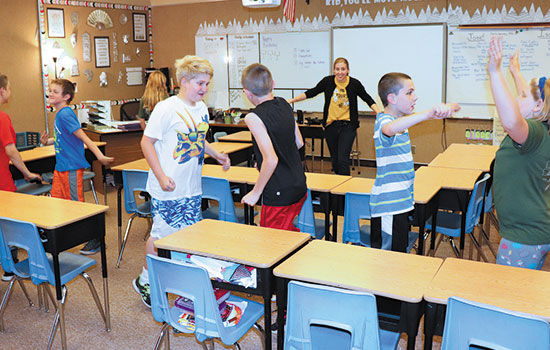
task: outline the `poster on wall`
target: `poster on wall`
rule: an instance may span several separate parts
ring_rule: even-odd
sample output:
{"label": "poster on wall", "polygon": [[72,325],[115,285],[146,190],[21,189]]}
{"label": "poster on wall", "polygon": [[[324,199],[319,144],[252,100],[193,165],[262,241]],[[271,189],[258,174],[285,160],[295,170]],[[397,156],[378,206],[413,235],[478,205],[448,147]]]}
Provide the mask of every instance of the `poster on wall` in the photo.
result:
{"label": "poster on wall", "polygon": [[64,10],[55,8],[47,8],[48,36],[51,38],[65,38],[64,17]]}
{"label": "poster on wall", "polygon": [[146,40],[146,15],[143,13],[133,13],[133,28],[134,42],[145,42]]}
{"label": "poster on wall", "polygon": [[109,37],[94,37],[95,57],[95,64],[96,68],[110,67],[109,39]]}

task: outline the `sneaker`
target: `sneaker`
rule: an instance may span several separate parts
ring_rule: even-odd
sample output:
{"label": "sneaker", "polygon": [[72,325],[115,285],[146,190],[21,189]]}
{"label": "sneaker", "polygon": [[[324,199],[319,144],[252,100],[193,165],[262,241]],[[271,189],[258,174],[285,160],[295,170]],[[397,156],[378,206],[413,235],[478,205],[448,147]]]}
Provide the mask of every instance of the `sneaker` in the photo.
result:
{"label": "sneaker", "polygon": [[139,275],[137,278],[133,280],[133,286],[136,292],[140,295],[143,302],[147,307],[151,308],[150,291],[150,286],[147,282],[147,284],[142,284],[141,282],[141,278]]}
{"label": "sneaker", "polygon": [[278,328],[278,324],[279,323],[276,322],[272,323],[270,327],[272,334],[277,334]]}
{"label": "sneaker", "polygon": [[92,239],[86,243],[84,247],[80,250],[80,254],[85,255],[92,255],[98,253],[101,249],[100,245],[100,241],[96,239]]}
{"label": "sneaker", "polygon": [[4,272],[3,276],[1,278],[2,281],[7,282],[11,281],[12,277],[13,279],[14,273]]}

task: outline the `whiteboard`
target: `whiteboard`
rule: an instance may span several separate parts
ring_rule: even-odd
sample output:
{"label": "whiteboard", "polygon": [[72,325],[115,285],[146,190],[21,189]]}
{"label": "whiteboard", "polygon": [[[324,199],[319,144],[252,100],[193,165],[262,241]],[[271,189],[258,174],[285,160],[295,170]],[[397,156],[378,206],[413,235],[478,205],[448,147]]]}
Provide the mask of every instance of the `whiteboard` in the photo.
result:
{"label": "whiteboard", "polygon": [[241,79],[242,71],[251,64],[259,62],[259,42],[258,33],[246,34],[228,35],[228,53],[229,75],[229,88],[242,88]]}
{"label": "whiteboard", "polygon": [[285,89],[289,88],[306,89],[315,86],[320,80],[331,72],[330,51],[330,32],[326,31],[324,32],[303,32],[281,33],[266,34],[260,33],[260,63],[268,67],[272,74],[276,87]]}
{"label": "whiteboard", "polygon": [[[493,35],[503,35],[503,53],[507,58],[519,49],[520,68],[523,74],[528,81],[533,77],[546,76],[550,70],[550,29],[546,28],[504,29],[458,29],[454,28],[449,30],[448,40],[447,97],[448,101],[458,102],[466,105],[470,104],[479,108],[484,108],[488,105],[494,105],[489,83],[489,79],[486,68],[488,60],[488,49],[490,40]],[[516,93],[512,77],[508,69],[509,59],[505,58],[503,62],[503,72],[512,92]],[[486,118],[494,117],[494,113],[476,116],[468,115],[463,116]]]}
{"label": "whiteboard", "polygon": [[230,108],[247,109],[253,109],[254,105],[250,102],[244,93],[242,88],[238,89],[230,89],[229,92],[229,104]]}
{"label": "whiteboard", "polygon": [[206,59],[210,62],[214,70],[214,75],[209,86],[209,92],[204,101],[210,107],[227,109],[229,107],[228,76],[228,68],[226,63],[227,49],[227,39],[226,35],[214,35],[210,36],[195,36],[195,43],[196,55]]}
{"label": "whiteboard", "polygon": [[[422,111],[444,101],[446,28],[444,24],[429,24],[425,25],[405,25],[358,27],[342,27],[333,29],[333,58],[344,57],[350,62],[350,76],[360,80],[369,94],[375,99],[380,108],[384,107],[376,93],[378,82],[383,75],[389,72],[402,72],[408,74],[412,78],[418,98],[416,105],[416,111]],[[360,100],[359,111],[370,111],[369,107]]]}

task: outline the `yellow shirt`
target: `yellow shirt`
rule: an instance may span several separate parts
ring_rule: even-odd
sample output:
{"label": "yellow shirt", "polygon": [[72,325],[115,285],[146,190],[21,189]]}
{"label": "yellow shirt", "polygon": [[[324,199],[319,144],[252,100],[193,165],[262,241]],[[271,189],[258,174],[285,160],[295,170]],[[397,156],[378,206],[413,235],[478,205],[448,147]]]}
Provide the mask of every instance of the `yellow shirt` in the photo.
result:
{"label": "yellow shirt", "polygon": [[339,120],[346,121],[350,121],[349,104],[346,88],[349,83],[349,75],[343,83],[338,82],[335,76],[335,81],[336,87],[331,98],[329,107],[327,120],[326,124],[327,126],[333,122]]}

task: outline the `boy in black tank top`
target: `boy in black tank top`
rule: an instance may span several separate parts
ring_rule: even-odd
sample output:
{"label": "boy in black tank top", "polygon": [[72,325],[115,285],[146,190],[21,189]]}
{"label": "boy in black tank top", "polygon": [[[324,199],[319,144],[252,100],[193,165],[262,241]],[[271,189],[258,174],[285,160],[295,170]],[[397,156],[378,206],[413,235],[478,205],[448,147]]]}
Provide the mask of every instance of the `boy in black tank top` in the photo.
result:
{"label": "boy in black tank top", "polygon": [[293,221],[300,211],[307,194],[306,179],[298,149],[302,147],[304,143],[298,127],[295,121],[291,106],[282,98],[272,96],[273,81],[270,71],[264,66],[260,64],[254,64],[246,67],[242,74],[242,85],[247,98],[257,107],[245,116],[245,121],[252,134],[253,147],[260,173],[254,188],[242,198],[241,202],[252,206],[256,204],[260,196],[263,195],[260,226],[296,231]]}

